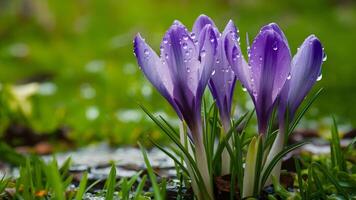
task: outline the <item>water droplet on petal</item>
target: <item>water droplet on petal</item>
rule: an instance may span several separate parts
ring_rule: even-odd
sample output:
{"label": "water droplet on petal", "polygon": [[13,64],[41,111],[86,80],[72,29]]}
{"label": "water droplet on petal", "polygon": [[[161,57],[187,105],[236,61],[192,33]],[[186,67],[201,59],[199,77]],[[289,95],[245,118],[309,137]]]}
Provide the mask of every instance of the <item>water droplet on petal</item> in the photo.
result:
{"label": "water droplet on petal", "polygon": [[167,38],[163,38],[163,43],[166,44],[168,43],[168,39]]}
{"label": "water droplet on petal", "polygon": [[216,40],[213,38],[211,38],[210,41],[213,42]]}
{"label": "water droplet on petal", "polygon": [[287,77],[287,80],[290,80],[291,79],[291,75],[290,73]]}
{"label": "water droplet on petal", "polygon": [[322,74],[320,74],[317,78],[316,82],[317,81],[320,81],[322,78]]}
{"label": "water droplet on petal", "polygon": [[182,45],[183,49],[187,49],[188,46],[187,43],[184,42]]}
{"label": "water droplet on petal", "polygon": [[272,47],[275,52],[276,50],[277,52],[278,48],[277,42],[275,42]]}
{"label": "water droplet on petal", "polygon": [[149,54],[149,50],[148,49],[144,49],[144,53],[147,57]]}
{"label": "water droplet on petal", "polygon": [[245,92],[248,90],[242,85],[242,90]]}
{"label": "water droplet on petal", "polygon": [[323,55],[322,61],[325,62],[327,59],[327,54],[325,52]]}
{"label": "water droplet on petal", "polygon": [[216,59],[216,63],[219,64],[220,62],[220,60],[218,59]]}
{"label": "water droplet on petal", "polygon": [[203,49],[200,54],[201,57],[205,57],[206,53],[205,49],[204,51]]}
{"label": "water droplet on petal", "polygon": [[188,40],[189,36],[188,38],[188,35],[184,35],[183,38],[183,40]]}
{"label": "water droplet on petal", "polygon": [[195,33],[191,33],[191,38],[194,39],[196,38],[196,34]]}
{"label": "water droplet on petal", "polygon": [[253,94],[254,95],[252,96],[257,97],[257,93],[254,89]]}
{"label": "water droplet on petal", "polygon": [[215,73],[215,70],[213,70],[211,75],[213,75],[211,76],[215,75],[216,71]]}

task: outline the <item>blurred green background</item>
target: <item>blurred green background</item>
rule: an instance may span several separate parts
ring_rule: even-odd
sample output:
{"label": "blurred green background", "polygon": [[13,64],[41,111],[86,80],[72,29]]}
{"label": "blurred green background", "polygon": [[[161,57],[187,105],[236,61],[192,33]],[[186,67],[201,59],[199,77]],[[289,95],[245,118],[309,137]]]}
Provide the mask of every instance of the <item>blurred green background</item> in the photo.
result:
{"label": "blurred green background", "polygon": [[[67,127],[68,137],[80,145],[95,141],[108,140],[114,144],[133,143],[141,133],[152,133],[152,137],[158,138],[160,134],[139,108],[137,102],[144,104],[152,111],[170,116],[171,121],[175,119],[172,109],[144,78],[138,69],[132,50],[132,38],[139,31],[154,48],[158,49],[161,38],[174,19],[180,20],[190,28],[197,16],[203,13],[213,18],[221,30],[230,18],[239,27],[243,42],[247,31],[251,41],[262,25],[272,22],[278,23],[284,31],[294,54],[297,48],[309,34],[315,34],[323,42],[328,58],[323,67],[323,78],[314,88],[326,88],[308,115],[311,120],[323,121],[332,114],[336,114],[349,129],[356,124],[356,86],[355,82],[356,66],[355,46],[356,42],[356,2],[351,0],[235,0],[178,0],[174,1],[154,0],[63,0],[59,1],[39,0],[0,0],[0,82],[3,89],[9,84],[40,83],[38,93],[31,98],[32,108],[31,114],[25,117],[14,117],[10,119],[3,113],[0,122],[2,135],[6,134],[7,128],[12,123],[22,124],[29,127],[37,134],[51,134],[60,128]],[[238,85],[236,98],[237,104],[244,105],[245,96]]]}

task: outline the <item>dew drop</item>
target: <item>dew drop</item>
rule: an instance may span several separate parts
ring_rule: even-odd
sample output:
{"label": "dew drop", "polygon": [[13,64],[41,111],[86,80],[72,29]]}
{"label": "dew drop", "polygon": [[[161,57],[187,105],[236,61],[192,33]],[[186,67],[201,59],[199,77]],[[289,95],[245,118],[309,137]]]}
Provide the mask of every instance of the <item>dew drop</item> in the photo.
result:
{"label": "dew drop", "polygon": [[188,35],[184,35],[183,38],[183,40],[188,40],[189,36],[188,38]]}
{"label": "dew drop", "polygon": [[248,90],[242,85],[242,90],[245,92]]}
{"label": "dew drop", "polygon": [[166,44],[168,43],[168,39],[167,38],[163,38],[163,43]]}
{"label": "dew drop", "polygon": [[254,89],[253,94],[254,95],[252,96],[257,97],[257,93]]}
{"label": "dew drop", "polygon": [[287,80],[290,80],[291,79],[291,75],[290,73],[287,77]]}
{"label": "dew drop", "polygon": [[144,49],[144,53],[147,58],[149,55],[150,54],[148,49]]}
{"label": "dew drop", "polygon": [[323,55],[322,61],[325,62],[327,59],[327,54],[325,52]]}
{"label": "dew drop", "polygon": [[182,45],[183,49],[187,49],[188,47],[187,43],[184,42]]}
{"label": "dew drop", "polygon": [[320,74],[317,78],[316,82],[317,81],[320,81],[322,78],[322,74]]}
{"label": "dew drop", "polygon": [[211,42],[213,43],[215,40],[214,38],[211,38],[210,41]]}
{"label": "dew drop", "polygon": [[204,50],[202,50],[200,54],[201,57],[205,57],[206,55],[206,51]]}
{"label": "dew drop", "polygon": [[211,75],[213,75],[211,76],[215,75],[216,71],[214,70],[213,70]]}
{"label": "dew drop", "polygon": [[272,47],[274,51],[277,51],[278,49],[277,43],[274,43]]}
{"label": "dew drop", "polygon": [[195,33],[191,33],[191,38],[194,39],[196,38],[196,34]]}
{"label": "dew drop", "polygon": [[219,64],[220,62],[220,60],[218,59],[216,59],[216,63]]}

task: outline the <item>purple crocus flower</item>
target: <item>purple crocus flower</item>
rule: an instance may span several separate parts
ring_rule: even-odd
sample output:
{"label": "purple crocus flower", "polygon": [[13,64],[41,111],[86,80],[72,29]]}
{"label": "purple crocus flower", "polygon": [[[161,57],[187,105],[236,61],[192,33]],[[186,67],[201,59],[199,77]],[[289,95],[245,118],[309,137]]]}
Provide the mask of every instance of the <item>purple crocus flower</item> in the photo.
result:
{"label": "purple crocus flower", "polygon": [[[208,24],[190,33],[182,23],[175,21],[166,33],[160,47],[161,53],[160,57],[147,45],[142,37],[138,34],[134,40],[134,51],[139,65],[147,78],[167,100],[176,111],[181,120],[185,121],[189,129],[189,136],[195,146],[196,162],[208,194],[200,194],[201,198],[207,195],[212,199],[213,197],[213,189],[207,164],[207,160],[203,140],[203,132],[201,116],[201,106],[202,96],[213,71],[213,67],[217,44],[217,37],[213,26]],[[194,173],[190,175],[194,178]]]}
{"label": "purple crocus flower", "polygon": [[249,93],[255,106],[258,122],[259,132],[262,134],[266,133],[269,119],[277,99],[287,79],[290,69],[291,55],[286,38],[278,26],[277,24],[272,23],[263,27],[254,40],[251,47],[248,52],[249,60],[247,64],[240,52],[238,43],[233,35],[229,34],[225,42],[227,43],[226,47],[227,57],[233,69],[241,83]]}
{"label": "purple crocus flower", "polygon": [[[230,118],[233,93],[236,81],[236,75],[232,70],[230,65],[226,57],[225,46],[225,40],[228,34],[233,34],[238,37],[237,29],[232,21],[230,20],[221,35],[218,29],[213,22],[208,16],[204,15],[200,15],[195,22],[193,26],[193,33],[199,35],[202,29],[207,25],[211,25],[214,29],[214,33],[216,34],[217,42],[217,51],[215,57],[214,70],[211,77],[209,81],[209,88],[219,110],[219,113],[223,128],[226,134],[230,128]],[[224,150],[222,154],[222,166],[221,173],[224,175],[230,173],[230,157],[228,151]]]}
{"label": "purple crocus flower", "polygon": [[209,24],[214,27],[217,39],[217,51],[215,57],[214,70],[212,76],[209,81],[209,87],[213,97],[214,98],[219,109],[220,116],[225,132],[229,131],[230,127],[230,120],[231,108],[233,93],[236,81],[236,74],[232,71],[231,66],[226,58],[225,45],[224,41],[228,34],[234,34],[238,36],[237,30],[233,22],[230,20],[221,35],[213,22],[208,16],[200,15],[194,24],[193,28],[193,32],[199,33],[202,28]]}
{"label": "purple crocus flower", "polygon": [[217,45],[216,38],[213,27],[209,25],[204,26],[200,31],[198,35],[195,33],[190,33],[184,25],[176,20],[166,33],[161,44],[161,57],[158,56],[139,34],[134,38],[134,51],[139,65],[147,78],[167,100],[175,110],[180,118],[186,122],[190,130],[192,140],[200,140],[202,136],[201,117],[201,102],[203,93],[208,83],[208,81],[213,71],[213,63]]}
{"label": "purple crocus flower", "polygon": [[287,81],[281,93],[280,100],[279,109],[280,123],[284,124],[285,113],[288,107],[288,115],[289,121],[293,119],[296,111],[302,102],[305,97],[317,80],[321,73],[321,67],[323,60],[324,53],[322,45],[317,37],[312,35],[305,39],[305,40],[298,50],[291,63],[291,71]]}
{"label": "purple crocus flower", "polygon": [[[276,138],[266,159],[266,163],[270,163],[273,158],[280,152],[281,152],[284,146],[286,133],[286,124],[293,120],[296,111],[305,97],[317,80],[321,73],[321,67],[323,60],[323,54],[324,56],[323,48],[319,40],[313,34],[307,38],[305,40],[298,50],[291,63],[291,71],[283,88],[279,98],[279,105],[278,109],[279,115],[279,133]],[[265,185],[271,184],[271,177],[273,176],[279,179],[281,166],[281,162],[280,160],[273,169]],[[288,121],[285,121],[285,119],[288,109]]]}

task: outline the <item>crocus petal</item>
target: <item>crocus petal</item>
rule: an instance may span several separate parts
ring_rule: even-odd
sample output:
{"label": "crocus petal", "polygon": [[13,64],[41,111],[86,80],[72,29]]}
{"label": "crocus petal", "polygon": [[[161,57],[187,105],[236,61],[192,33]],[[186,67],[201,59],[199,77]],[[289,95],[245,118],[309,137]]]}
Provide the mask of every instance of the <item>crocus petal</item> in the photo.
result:
{"label": "crocus petal", "polygon": [[200,33],[205,26],[209,24],[213,27],[216,27],[213,21],[210,17],[207,16],[202,14],[202,15],[199,16],[194,23],[192,30],[192,34],[193,33],[197,36],[201,35],[200,34]]}
{"label": "crocus petal", "polygon": [[227,35],[232,33],[237,34],[236,28],[232,21],[230,20],[221,36],[218,40],[217,53],[216,52],[215,71],[211,77],[209,83],[209,87],[211,91],[212,95],[216,101],[222,121],[225,123],[224,128],[227,129],[229,128],[230,120],[231,107],[233,92],[236,80],[236,74],[232,71],[231,66],[228,61],[226,55],[224,42]]}
{"label": "crocus petal", "polygon": [[200,84],[202,67],[200,61],[198,60],[199,56],[195,44],[186,28],[181,24],[174,23],[170,28],[165,35],[161,45],[161,56],[169,67],[172,80],[174,86],[173,91],[173,99],[181,112],[184,119],[188,125],[192,132],[196,132],[193,129],[200,117],[200,113],[196,112],[198,106],[197,104],[202,100],[197,97],[198,95],[199,97],[198,90]]}
{"label": "crocus petal", "polygon": [[146,77],[152,84],[167,100],[173,107],[176,111],[179,117],[182,118],[181,114],[175,103],[172,98],[173,92],[173,85],[171,77],[170,72],[166,63],[163,63],[156,53],[145,41],[138,33],[134,39],[134,52],[137,59],[139,65]]}
{"label": "crocus petal", "polygon": [[215,57],[217,45],[217,38],[213,28],[211,25],[206,25],[201,32],[199,39],[199,42],[202,48],[200,52],[200,54],[199,58],[201,63],[201,67],[199,70],[199,84],[197,90],[197,99],[201,99],[202,96],[210,78],[213,73],[214,69],[214,63],[216,62]]}
{"label": "crocus petal", "polygon": [[[239,44],[239,36],[234,32],[228,32],[224,40],[226,57],[231,66],[234,73],[236,74],[237,78],[245,88],[246,88],[248,92],[252,91],[251,75],[251,72],[248,65],[241,52],[241,50]],[[252,96],[252,92],[250,93]]]}
{"label": "crocus petal", "polygon": [[180,85],[190,96],[194,96],[196,92],[198,86],[199,78],[198,73],[199,67],[198,54],[196,50],[195,45],[189,34],[187,30],[183,25],[179,24],[173,24],[167,32],[165,36],[161,45],[162,49],[161,56],[165,61],[169,67],[171,74],[172,79],[175,86]]}
{"label": "crocus petal", "polygon": [[[285,35],[278,25],[275,23],[272,23],[268,24],[269,25],[263,27],[261,30],[262,31],[269,29],[271,29],[271,28],[282,37],[284,42],[287,44],[288,44],[288,43],[287,39]],[[289,45],[288,48],[289,50]]]}
{"label": "crocus petal", "polygon": [[275,102],[287,78],[290,71],[290,63],[291,57],[289,49],[285,39],[282,37],[279,28],[277,32],[275,26],[268,25],[263,27],[255,39],[249,52],[249,64],[251,68],[251,77],[253,98],[255,98],[255,105],[259,123],[259,129],[263,134],[266,130],[268,121]]}
{"label": "crocus petal", "polygon": [[285,89],[283,89],[283,93],[287,93],[288,95],[287,99],[281,97],[281,101],[287,101],[289,109],[289,113],[291,118],[293,117],[295,112],[307,94],[315,83],[319,75],[320,75],[323,56],[324,54],[322,45],[318,39],[313,34],[305,40],[299,49],[297,53],[293,58],[292,62],[291,67],[290,79],[289,79]]}

